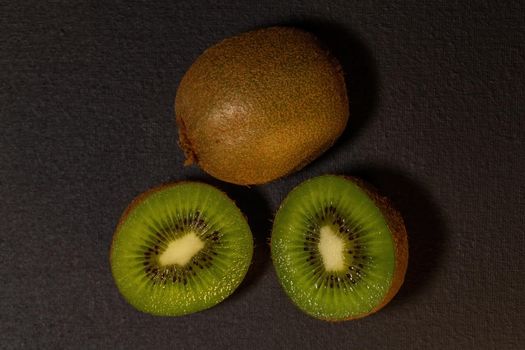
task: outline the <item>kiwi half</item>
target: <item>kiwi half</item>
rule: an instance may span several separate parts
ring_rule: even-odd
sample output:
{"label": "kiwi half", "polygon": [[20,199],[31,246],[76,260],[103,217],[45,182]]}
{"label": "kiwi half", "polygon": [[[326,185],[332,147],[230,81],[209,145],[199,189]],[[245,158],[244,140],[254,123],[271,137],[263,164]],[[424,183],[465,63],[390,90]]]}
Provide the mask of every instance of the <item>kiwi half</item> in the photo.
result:
{"label": "kiwi half", "polygon": [[230,295],[238,286],[246,274],[251,261],[253,250],[253,239],[248,225],[243,215],[233,202],[224,193],[213,187],[205,184],[193,182],[181,182],[160,187],[146,192],[134,199],[122,216],[115,232],[110,252],[111,270],[118,289],[126,300],[138,310],[155,315],[175,316],[192,313],[214,306]]}
{"label": "kiwi half", "polygon": [[330,175],[324,175],[306,181],[294,189],[283,202],[275,218],[271,242],[272,259],[279,279],[286,293],[301,310],[316,318],[332,321],[340,321],[363,317],[377,311],[387,304],[397,292],[403,282],[408,260],[408,246],[406,230],[400,214],[392,208],[388,201],[359,179]]}
{"label": "kiwi half", "polygon": [[299,29],[287,27],[271,27],[248,32],[227,39],[207,49],[192,65],[181,80],[175,100],[175,110],[179,133],[180,143],[186,155],[186,164],[196,163],[209,174],[224,181],[244,185],[265,183],[284,176],[303,167],[329,148],[344,130],[349,115],[347,94],[343,72],[339,63],[323,46],[315,36]]}

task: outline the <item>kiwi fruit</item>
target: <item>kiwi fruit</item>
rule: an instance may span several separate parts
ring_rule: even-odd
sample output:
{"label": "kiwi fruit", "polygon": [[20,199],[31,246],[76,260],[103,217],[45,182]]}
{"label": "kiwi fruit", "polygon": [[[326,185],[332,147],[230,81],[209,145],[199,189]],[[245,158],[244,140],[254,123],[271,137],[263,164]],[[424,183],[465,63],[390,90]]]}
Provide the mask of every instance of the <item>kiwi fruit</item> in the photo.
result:
{"label": "kiwi fruit", "polygon": [[391,205],[387,199],[378,195],[376,191],[359,179],[330,175],[325,175],[305,181],[298,186],[286,197],[276,215],[271,238],[271,254],[278,277],[286,293],[299,308],[313,317],[329,321],[338,321],[361,318],[377,311],[386,305],[396,294],[403,282],[408,260],[408,248],[407,235],[402,217]]}
{"label": "kiwi fruit", "polygon": [[179,134],[179,142],[186,155],[186,164],[196,163],[209,174],[224,181],[244,185],[265,183],[284,176],[303,167],[330,147],[344,130],[348,117],[348,102],[343,71],[337,60],[325,49],[314,35],[298,29],[289,27],[271,27],[245,33],[225,40],[206,50],[191,66],[182,79],[175,98],[175,111]]}
{"label": "kiwi fruit", "polygon": [[250,264],[253,252],[253,239],[248,225],[243,215],[233,202],[223,193],[210,185],[194,182],[182,182],[163,186],[146,192],[134,199],[122,216],[115,232],[110,252],[111,271],[119,291],[128,302],[138,310],[155,315],[172,316],[188,314],[212,307],[228,297],[238,286],[243,279]]}

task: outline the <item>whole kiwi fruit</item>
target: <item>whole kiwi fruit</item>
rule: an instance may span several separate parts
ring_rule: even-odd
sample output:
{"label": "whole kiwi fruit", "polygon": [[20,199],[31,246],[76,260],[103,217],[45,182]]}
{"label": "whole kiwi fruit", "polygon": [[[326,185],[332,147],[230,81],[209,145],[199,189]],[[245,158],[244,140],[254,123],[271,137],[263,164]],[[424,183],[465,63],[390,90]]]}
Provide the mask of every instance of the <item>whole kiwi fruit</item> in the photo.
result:
{"label": "whole kiwi fruit", "polygon": [[245,33],[225,40],[208,49],[196,60],[183,77],[175,97],[175,111],[179,132],[180,144],[186,155],[186,164],[196,163],[209,174],[224,181],[244,185],[265,183],[299,170],[329,148],[344,130],[348,117],[348,100],[343,72],[339,63],[322,45],[314,35],[298,29],[289,27],[271,27]]}

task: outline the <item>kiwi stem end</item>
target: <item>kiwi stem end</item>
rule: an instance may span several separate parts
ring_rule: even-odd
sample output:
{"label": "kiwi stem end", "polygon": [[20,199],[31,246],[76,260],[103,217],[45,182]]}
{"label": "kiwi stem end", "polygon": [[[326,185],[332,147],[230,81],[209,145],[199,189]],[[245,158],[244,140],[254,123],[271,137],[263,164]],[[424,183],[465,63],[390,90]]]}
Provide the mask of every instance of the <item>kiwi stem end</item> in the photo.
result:
{"label": "kiwi stem end", "polygon": [[191,141],[187,133],[187,129],[184,122],[182,117],[177,117],[176,119],[179,130],[179,144],[183,151],[185,155],[186,159],[184,165],[188,166],[198,162],[197,156],[195,152]]}

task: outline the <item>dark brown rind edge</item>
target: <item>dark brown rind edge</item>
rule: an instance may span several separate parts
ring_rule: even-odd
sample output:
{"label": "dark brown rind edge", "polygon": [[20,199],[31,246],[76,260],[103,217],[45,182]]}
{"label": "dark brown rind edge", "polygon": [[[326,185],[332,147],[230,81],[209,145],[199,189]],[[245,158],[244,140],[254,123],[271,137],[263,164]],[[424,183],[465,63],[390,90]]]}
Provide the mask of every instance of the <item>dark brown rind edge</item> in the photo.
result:
{"label": "dark brown rind edge", "polygon": [[380,310],[388,304],[398,292],[403,283],[408,265],[409,248],[408,247],[408,237],[404,221],[401,215],[393,206],[389,199],[380,195],[378,191],[371,185],[361,179],[355,177],[335,175],[341,177],[356,184],[372,199],[383,215],[392,234],[395,248],[395,263],[394,272],[391,285],[384,298],[377,306],[367,313],[343,319],[322,319],[331,322],[336,322],[359,319],[370,315]]}

